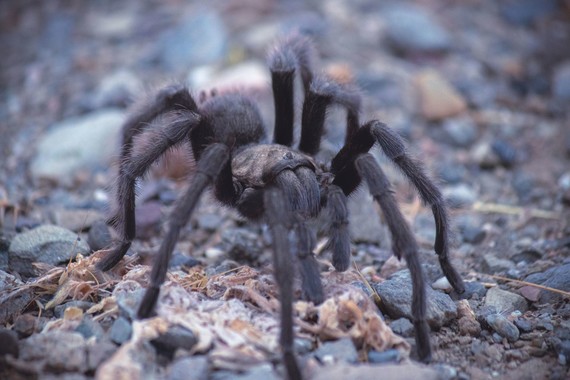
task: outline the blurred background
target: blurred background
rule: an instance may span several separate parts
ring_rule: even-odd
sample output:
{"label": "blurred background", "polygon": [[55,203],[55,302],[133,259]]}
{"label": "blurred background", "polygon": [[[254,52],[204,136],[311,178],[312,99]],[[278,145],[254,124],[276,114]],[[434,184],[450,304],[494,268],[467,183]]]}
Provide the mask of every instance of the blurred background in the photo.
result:
{"label": "blurred background", "polygon": [[[212,89],[240,89],[258,100],[270,134],[273,127],[273,107],[266,53],[276,38],[297,31],[313,39],[318,54],[312,67],[342,80],[353,80],[363,89],[362,120],[379,119],[396,129],[439,182],[452,208],[456,230],[454,259],[465,276],[480,272],[505,274],[519,279],[554,268],[559,287],[569,291],[570,181],[570,2],[566,0],[444,0],[384,1],[368,0],[294,1],[264,0],[190,1],[176,0],[72,1],[4,0],[0,2],[0,192],[2,252],[6,254],[12,237],[26,229],[47,223],[65,224],[73,216],[82,220],[69,229],[90,228],[73,210],[89,210],[98,217],[106,212],[120,141],[120,126],[131,105],[168,83],[185,83],[195,94]],[[155,237],[163,219],[162,206],[171,204],[180,186],[175,180],[192,169],[182,153],[156,169],[142,190],[139,237]],[[390,256],[388,239],[365,195],[351,205],[356,256],[379,272]],[[406,182],[388,165],[387,170],[403,208],[423,248],[429,249],[435,232],[429,210],[420,209]],[[481,364],[500,372],[499,359],[508,358],[503,351],[494,356],[460,345],[439,357],[464,372]],[[332,110],[321,157],[328,158],[343,144],[343,114]],[[562,337],[545,328],[556,340],[537,354],[553,360],[528,367],[560,365],[559,355],[567,355],[570,345],[570,326]],[[223,224],[216,210],[206,207],[206,217],[192,223],[197,230],[218,231]],[[513,379],[522,373],[515,368],[532,360],[533,355],[511,356]],[[544,312],[555,322],[559,316],[552,308]],[[297,92],[299,110],[303,93]],[[371,251],[378,257],[365,259]],[[145,236],[145,226],[154,231]],[[0,264],[8,269],[7,259]]]}

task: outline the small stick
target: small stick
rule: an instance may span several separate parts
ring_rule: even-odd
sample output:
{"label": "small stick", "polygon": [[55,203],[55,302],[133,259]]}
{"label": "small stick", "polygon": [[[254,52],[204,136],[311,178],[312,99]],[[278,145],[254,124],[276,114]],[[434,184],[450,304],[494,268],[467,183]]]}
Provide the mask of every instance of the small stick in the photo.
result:
{"label": "small stick", "polygon": [[526,215],[533,217],[545,219],[552,219],[556,220],[560,217],[557,213],[545,210],[537,209],[534,208],[528,209],[520,207],[501,204],[491,203],[475,202],[472,207],[472,210],[485,213],[495,213],[511,215],[515,215],[519,216]]}
{"label": "small stick", "polygon": [[549,291],[560,294],[566,297],[570,297],[570,292],[568,292],[554,288],[549,287],[529,282],[520,280],[512,279],[501,276],[489,274],[485,274],[479,273],[479,275],[486,276],[499,280],[508,282],[512,282],[517,283],[523,285],[535,287],[540,289]]}

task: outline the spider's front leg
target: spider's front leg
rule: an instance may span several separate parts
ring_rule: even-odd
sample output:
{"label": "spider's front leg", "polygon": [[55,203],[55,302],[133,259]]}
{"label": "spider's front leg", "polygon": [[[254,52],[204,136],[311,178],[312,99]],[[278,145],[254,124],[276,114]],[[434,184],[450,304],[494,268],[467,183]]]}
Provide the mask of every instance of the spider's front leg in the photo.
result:
{"label": "spider's front leg", "polygon": [[272,232],[273,244],[274,249],[273,252],[274,274],[278,284],[281,309],[280,314],[281,319],[280,340],[284,364],[286,368],[288,379],[293,380],[303,379],[295,356],[294,349],[293,312],[293,289],[294,267],[290,256],[289,239],[289,232],[292,227],[293,221],[291,213],[288,209],[283,192],[277,186],[273,186],[266,189],[264,193],[264,202],[266,210],[265,214],[267,222]]}
{"label": "spider's front leg", "polygon": [[152,269],[150,283],[139,308],[137,315],[140,318],[148,318],[152,313],[155,305],[158,298],[160,287],[165,280],[169,262],[173,251],[181,230],[187,223],[201,195],[208,185],[217,179],[221,171],[229,166],[230,158],[230,150],[226,145],[218,143],[207,147],[202,154],[197,166],[196,173],[192,179],[192,183],[183,196],[177,201],[169,218],[168,229],[167,233],[163,240],[158,252],[157,257]]}
{"label": "spider's front leg", "polygon": [[[135,191],[136,181],[146,173],[151,166],[155,162],[169,149],[185,140],[191,130],[199,124],[201,118],[198,114],[189,110],[180,109],[175,111],[169,111],[162,115],[159,122],[153,123],[144,131],[130,130],[129,135],[131,139],[124,142],[122,159],[117,182],[117,196],[118,210],[111,220],[111,224],[115,225],[120,231],[121,239],[106,256],[97,263],[97,268],[106,271],[115,266],[127,252],[136,234],[135,209]],[[141,134],[141,139],[134,145],[132,139],[136,134]],[[136,124],[126,124],[127,127]]]}

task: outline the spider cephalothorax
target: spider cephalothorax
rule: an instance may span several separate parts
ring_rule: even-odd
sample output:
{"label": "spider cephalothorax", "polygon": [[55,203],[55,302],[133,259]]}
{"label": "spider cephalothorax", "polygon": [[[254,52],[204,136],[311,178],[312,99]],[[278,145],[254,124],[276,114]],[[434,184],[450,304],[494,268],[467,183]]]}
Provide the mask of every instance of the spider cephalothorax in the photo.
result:
{"label": "spider cephalothorax", "polygon": [[[188,90],[180,85],[162,89],[149,106],[133,114],[125,123],[117,189],[118,210],[111,221],[120,230],[121,238],[113,250],[97,264],[100,269],[109,270],[125,255],[135,237],[135,183],[169,148],[188,140],[196,163],[196,172],[187,190],[179,199],[170,216],[168,228],[151,273],[151,282],[138,311],[138,317],[145,318],[151,314],[166,274],[170,258],[182,227],[187,223],[198,200],[205,189],[212,184],[216,197],[224,204],[236,209],[248,219],[265,221],[272,229],[275,273],[280,292],[281,310],[281,342],[285,366],[290,379],[302,378],[293,350],[292,281],[295,271],[290,255],[288,234],[292,231],[297,235],[296,262],[302,281],[303,294],[309,300],[319,304],[324,298],[317,262],[313,254],[314,237],[306,221],[328,211],[329,249],[332,253],[332,263],[336,270],[345,271],[350,265],[350,241],[348,230],[347,197],[365,180],[375,201],[379,204],[391,234],[394,254],[405,259],[410,270],[413,283],[412,309],[419,358],[426,361],[430,359],[429,328],[426,321],[426,300],[425,285],[418,257],[418,246],[390,190],[390,185],[380,166],[368,152],[377,143],[391,161],[396,164],[415,187],[423,201],[433,209],[437,232],[434,246],[444,273],[456,291],[462,293],[465,286],[448,259],[448,223],[446,207],[441,193],[425,173],[421,165],[408,154],[400,136],[378,120],[359,125],[360,96],[351,85],[341,84],[323,76],[313,76],[310,66],[311,44],[303,37],[293,36],[281,41],[269,55],[275,110],[275,124],[273,142],[267,141],[262,119],[255,103],[242,93],[215,94],[196,103]],[[347,109],[346,143],[329,164],[315,163],[314,155],[319,151],[327,108],[334,103]],[[301,121],[300,141],[297,148],[293,147],[294,109],[293,87],[296,72],[300,72],[305,92]]]}

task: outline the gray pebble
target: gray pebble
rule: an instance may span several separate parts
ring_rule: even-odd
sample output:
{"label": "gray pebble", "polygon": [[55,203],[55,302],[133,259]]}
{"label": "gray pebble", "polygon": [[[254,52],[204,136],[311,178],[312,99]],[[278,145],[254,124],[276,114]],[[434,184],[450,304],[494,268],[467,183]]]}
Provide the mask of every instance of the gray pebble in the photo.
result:
{"label": "gray pebble", "polygon": [[124,343],[129,340],[132,334],[132,327],[130,322],[126,318],[122,317],[118,317],[113,323],[111,327],[108,332],[108,336],[111,341],[119,345]]}
{"label": "gray pebble", "polygon": [[94,251],[98,251],[110,247],[112,244],[112,237],[109,228],[104,220],[99,220],[94,222],[89,230],[88,234],[87,241],[90,247]]}
{"label": "gray pebble", "polygon": [[[413,319],[411,307],[412,291],[412,286],[410,274],[408,270],[403,270],[394,274],[387,280],[381,283],[374,285],[383,302],[382,303],[384,310],[391,318],[397,318],[404,317],[409,319]],[[430,286],[426,284],[427,299],[429,300],[427,307],[427,321],[432,328],[438,329],[457,317],[457,308],[455,304],[447,294],[433,290]]]}
{"label": "gray pebble", "polygon": [[474,203],[477,199],[477,195],[473,188],[464,183],[461,183],[456,185],[450,186],[446,186],[443,190],[443,194],[448,203],[450,207],[459,208],[468,206]]}
{"label": "gray pebble", "polygon": [[7,355],[11,355],[16,358],[19,356],[19,351],[18,338],[17,334],[13,331],[2,327],[0,330],[0,357]]}
{"label": "gray pebble", "polygon": [[383,363],[398,362],[401,360],[402,356],[400,351],[396,349],[391,349],[381,352],[371,350],[368,354],[368,362],[378,364]]}
{"label": "gray pebble", "polygon": [[73,300],[68,302],[64,304],[62,304],[55,306],[54,311],[54,315],[58,318],[63,318],[65,310],[70,307],[75,307],[79,308],[85,312],[87,310],[95,304],[93,302],[78,300]]}
{"label": "gray pebble", "polygon": [[351,339],[349,338],[343,338],[336,341],[326,342],[321,345],[313,354],[321,363],[339,362],[356,363],[358,360],[358,353]]}
{"label": "gray pebble", "polygon": [[390,323],[390,328],[397,334],[405,337],[409,337],[413,336],[414,332],[414,327],[410,320],[406,318],[400,318]]}
{"label": "gray pebble", "polygon": [[257,262],[263,250],[263,244],[258,234],[246,228],[227,228],[222,233],[222,240],[223,250],[227,252],[228,257],[238,262]]}
{"label": "gray pebble", "polygon": [[192,331],[177,325],[169,328],[166,332],[155,339],[151,340],[151,344],[156,348],[158,352],[168,357],[172,357],[177,349],[182,348],[180,349],[190,350],[195,346],[198,341],[196,337]]}
{"label": "gray pebble", "polygon": [[506,318],[500,314],[489,314],[485,319],[485,320],[491,328],[501,336],[505,338],[510,342],[514,342],[518,340],[520,336],[520,332],[516,326]]}
{"label": "gray pebble", "polygon": [[451,47],[451,39],[448,33],[438,22],[435,16],[422,8],[411,4],[398,4],[383,10],[382,14],[386,21],[387,28],[386,35],[390,44],[398,51],[408,53],[416,53],[439,52],[447,50]]}
{"label": "gray pebble", "polygon": [[477,137],[477,129],[475,125],[472,120],[465,118],[460,119],[449,119],[445,121],[442,127],[446,134],[452,145],[456,147],[465,148],[470,146],[476,141]]}
{"label": "gray pebble", "polygon": [[494,255],[489,253],[484,255],[482,265],[484,271],[491,274],[505,272],[515,267],[515,264],[511,261],[507,259],[498,258],[498,257]]}
{"label": "gray pebble", "polygon": [[189,374],[191,374],[191,378],[195,380],[204,380],[208,379],[209,371],[209,365],[207,356],[201,356],[183,357],[174,361],[170,366],[168,371],[167,380],[185,380],[189,378]]}
{"label": "gray pebble", "polygon": [[488,290],[486,296],[485,301],[485,305],[495,307],[497,311],[506,312],[510,312],[518,310],[524,313],[528,308],[528,304],[525,298],[517,294],[495,287]]}
{"label": "gray pebble", "polygon": [[10,244],[9,253],[9,258],[10,268],[24,276],[30,277],[35,275],[34,269],[32,265],[35,262],[43,262],[52,265],[56,265],[67,262],[77,254],[88,255],[91,251],[86,242],[78,238],[77,234],[61,227],[50,225],[44,225],[32,230],[16,235]]}

